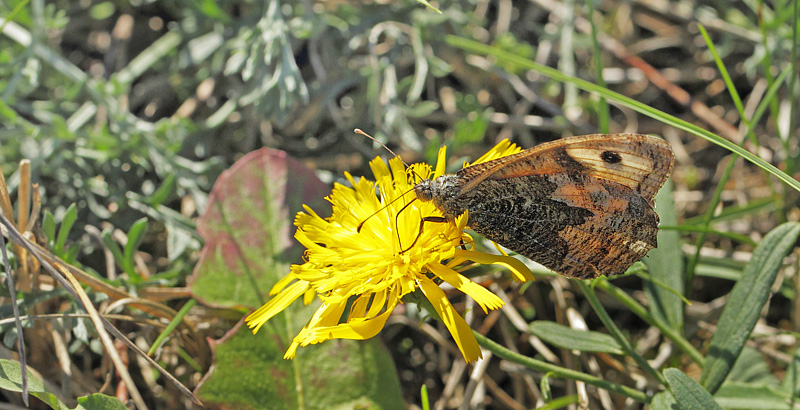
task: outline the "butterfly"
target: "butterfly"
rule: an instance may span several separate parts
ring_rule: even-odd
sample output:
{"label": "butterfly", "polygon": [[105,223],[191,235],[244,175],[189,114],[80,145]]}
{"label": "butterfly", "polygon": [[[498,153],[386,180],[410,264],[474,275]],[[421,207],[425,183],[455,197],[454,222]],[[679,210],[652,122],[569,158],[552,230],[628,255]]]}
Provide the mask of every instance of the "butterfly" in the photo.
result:
{"label": "butterfly", "polygon": [[584,279],[622,274],[635,262],[656,246],[659,219],[654,209],[654,197],[669,177],[674,164],[674,155],[669,144],[662,139],[640,134],[595,134],[556,140],[504,157],[466,167],[455,173],[420,182],[413,188],[418,200],[432,202],[445,217],[430,217],[428,221],[451,221],[469,210],[468,226],[476,232],[501,245],[568,277]]}

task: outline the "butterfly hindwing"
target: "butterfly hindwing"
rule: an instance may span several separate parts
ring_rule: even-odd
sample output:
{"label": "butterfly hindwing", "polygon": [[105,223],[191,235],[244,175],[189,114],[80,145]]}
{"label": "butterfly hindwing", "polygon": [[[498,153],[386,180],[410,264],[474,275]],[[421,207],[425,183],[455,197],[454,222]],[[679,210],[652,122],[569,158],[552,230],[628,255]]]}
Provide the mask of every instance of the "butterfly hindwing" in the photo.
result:
{"label": "butterfly hindwing", "polygon": [[658,218],[652,206],[654,196],[667,179],[673,164],[673,154],[668,144],[658,138],[636,134],[615,134],[574,137],[540,145],[513,155],[464,168],[457,175],[460,189],[451,202],[454,209],[468,209],[470,214],[469,225],[477,232],[502,245],[567,276],[582,278],[620,274],[656,245]]}

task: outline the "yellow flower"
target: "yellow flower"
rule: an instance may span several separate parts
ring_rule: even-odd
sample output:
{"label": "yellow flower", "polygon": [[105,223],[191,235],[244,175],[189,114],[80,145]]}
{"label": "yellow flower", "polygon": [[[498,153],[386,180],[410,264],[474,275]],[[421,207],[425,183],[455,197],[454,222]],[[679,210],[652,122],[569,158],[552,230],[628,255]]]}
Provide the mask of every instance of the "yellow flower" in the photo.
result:
{"label": "yellow flower", "polygon": [[[444,174],[445,152],[444,147],[439,153],[435,172],[427,164],[415,164],[406,169],[398,157],[389,161],[389,166],[378,158],[370,162],[376,183],[361,177],[357,182],[350,174],[345,174],[352,188],[337,183],[328,199],[332,205],[332,216],[323,219],[307,206],[295,218],[296,231],[295,238],[306,248],[304,264],[291,266],[291,272],[274,285],[270,293],[274,298],[246,318],[247,323],[254,333],[268,320],[301,296],[308,305],[316,295],[321,301],[321,306],[295,338],[285,354],[286,359],[294,357],[297,348],[331,339],[366,339],[377,335],[393,310],[404,296],[419,289],[430,302],[452,335],[467,362],[473,362],[482,355],[469,326],[453,307],[437,283],[444,281],[473,298],[485,312],[503,306],[502,299],[455,270],[466,263],[499,264],[509,268],[517,280],[530,280],[534,278],[523,262],[508,256],[483,253],[472,249],[473,239],[464,231],[469,217],[466,213],[453,222],[439,223],[428,222],[420,229],[422,217],[443,215],[432,203],[416,200],[413,190],[415,178],[434,178]],[[516,146],[504,141],[478,160],[483,161],[520,151]],[[342,318],[349,300],[351,304],[347,318]]]}

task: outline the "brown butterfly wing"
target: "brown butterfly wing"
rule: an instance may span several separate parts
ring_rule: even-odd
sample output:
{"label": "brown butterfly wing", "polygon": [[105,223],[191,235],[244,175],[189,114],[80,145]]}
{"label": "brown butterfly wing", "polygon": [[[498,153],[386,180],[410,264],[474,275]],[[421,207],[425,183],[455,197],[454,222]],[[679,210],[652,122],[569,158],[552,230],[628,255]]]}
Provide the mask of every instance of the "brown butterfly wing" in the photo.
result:
{"label": "brown butterfly wing", "polygon": [[654,196],[669,176],[673,165],[673,154],[668,144],[659,138],[636,134],[615,134],[574,137],[544,144],[517,154],[462,169],[458,174],[460,190],[452,202],[453,206],[470,211],[469,225],[477,232],[502,245],[567,276],[581,278],[620,274],[656,245],[658,218],[652,206]]}

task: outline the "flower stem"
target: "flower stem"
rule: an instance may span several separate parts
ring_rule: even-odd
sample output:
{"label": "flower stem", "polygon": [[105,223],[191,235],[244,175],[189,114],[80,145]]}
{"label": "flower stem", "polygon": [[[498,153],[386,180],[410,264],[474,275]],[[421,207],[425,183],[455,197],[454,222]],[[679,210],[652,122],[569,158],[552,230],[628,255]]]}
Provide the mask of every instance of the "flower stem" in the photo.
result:
{"label": "flower stem", "polygon": [[701,367],[704,365],[705,360],[701,353],[687,340],[680,334],[665,323],[650,314],[645,307],[640,304],[629,295],[606,280],[595,281],[594,286],[604,291],[617,299],[635,314],[644,320],[649,324],[658,328],[662,333],[666,337],[674,343],[678,349],[682,351]]}
{"label": "flower stem", "polygon": [[640,368],[649,374],[655,379],[659,381],[663,386],[667,386],[666,380],[663,375],[656,370],[640,355],[635,351],[623,333],[616,325],[598,299],[594,290],[591,286],[584,281],[575,281],[581,289],[596,313],[606,328],[617,341],[625,352],[625,353],[636,361]]}
{"label": "flower stem", "polygon": [[484,336],[479,333],[473,332],[480,345],[499,357],[535,370],[543,372],[551,372],[554,377],[558,377],[580,381],[633,399],[641,402],[648,403],[651,401],[652,397],[641,391],[615,383],[609,382],[588,374],[565,368],[525,356],[512,351]]}

